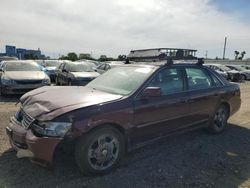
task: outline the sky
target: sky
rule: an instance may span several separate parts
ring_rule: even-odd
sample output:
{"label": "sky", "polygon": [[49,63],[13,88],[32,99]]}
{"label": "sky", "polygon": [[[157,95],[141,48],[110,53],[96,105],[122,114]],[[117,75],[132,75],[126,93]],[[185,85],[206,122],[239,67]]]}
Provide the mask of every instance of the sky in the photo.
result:
{"label": "sky", "polygon": [[206,52],[209,58],[222,57],[224,41],[226,35],[228,39],[226,54],[226,58],[234,58],[234,50],[246,51],[246,57],[250,57],[250,10],[250,0],[153,0],[93,0],[89,1],[85,0],[17,0],[1,0],[0,9],[0,52],[5,52],[5,44],[14,45],[21,48],[34,49],[40,48],[43,53],[52,57],[58,57],[69,52],[84,53],[91,53],[96,57],[103,54],[114,57],[116,57],[120,54],[128,54],[131,49],[138,49],[162,47],[186,48],[197,49],[199,57],[204,57]]}

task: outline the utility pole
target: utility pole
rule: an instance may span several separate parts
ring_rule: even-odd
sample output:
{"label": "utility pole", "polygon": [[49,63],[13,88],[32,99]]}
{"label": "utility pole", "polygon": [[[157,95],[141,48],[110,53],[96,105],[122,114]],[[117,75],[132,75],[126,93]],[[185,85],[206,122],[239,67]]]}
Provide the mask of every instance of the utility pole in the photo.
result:
{"label": "utility pole", "polygon": [[207,60],[208,52],[208,51],[206,50],[205,57]]}
{"label": "utility pole", "polygon": [[223,54],[223,61],[225,59],[225,55],[227,42],[227,37],[225,37],[224,47]]}

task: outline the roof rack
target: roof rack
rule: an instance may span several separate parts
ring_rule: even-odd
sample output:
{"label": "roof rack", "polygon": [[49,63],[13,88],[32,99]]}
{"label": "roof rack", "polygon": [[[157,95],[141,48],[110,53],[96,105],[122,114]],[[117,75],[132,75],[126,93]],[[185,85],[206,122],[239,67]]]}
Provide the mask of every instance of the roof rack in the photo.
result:
{"label": "roof rack", "polygon": [[[174,62],[172,58],[170,56],[168,59],[167,57],[167,61],[164,65],[163,63],[163,66],[169,66],[174,64]],[[194,64],[202,66],[204,63],[204,58],[198,58],[198,61],[195,63]]]}
{"label": "roof rack", "polygon": [[204,63],[204,58],[198,58],[198,62],[195,64],[199,65],[203,65]]}

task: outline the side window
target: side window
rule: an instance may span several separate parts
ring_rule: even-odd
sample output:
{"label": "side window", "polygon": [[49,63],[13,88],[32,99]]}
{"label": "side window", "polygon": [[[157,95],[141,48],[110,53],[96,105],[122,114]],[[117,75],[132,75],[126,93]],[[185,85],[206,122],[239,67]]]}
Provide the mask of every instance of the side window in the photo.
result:
{"label": "side window", "polygon": [[66,71],[70,71],[71,67],[69,64],[65,64],[64,70],[65,69]]}
{"label": "side window", "polygon": [[219,70],[220,69],[216,66],[213,66],[214,71],[215,70]]}
{"label": "side window", "polygon": [[99,67],[100,70],[105,70],[105,66],[107,65],[104,64],[100,66]]}
{"label": "side window", "polygon": [[222,86],[223,85],[222,83],[215,75],[211,74],[210,74],[214,82],[214,86],[219,87],[217,86]]}
{"label": "side window", "polygon": [[111,69],[110,65],[107,64],[105,68],[105,70],[107,70]]}
{"label": "side window", "polygon": [[63,68],[65,64],[63,62],[61,65],[60,63],[59,69],[62,70],[63,70]]}
{"label": "side window", "polygon": [[190,90],[204,89],[212,87],[212,82],[211,78],[207,75],[205,71],[199,68],[186,68],[186,72],[188,81],[188,85]]}
{"label": "side window", "polygon": [[150,82],[148,86],[149,87],[160,87],[162,92],[162,95],[166,95],[168,94],[180,92],[184,90],[182,75],[179,69],[175,68],[167,68],[158,73]]}

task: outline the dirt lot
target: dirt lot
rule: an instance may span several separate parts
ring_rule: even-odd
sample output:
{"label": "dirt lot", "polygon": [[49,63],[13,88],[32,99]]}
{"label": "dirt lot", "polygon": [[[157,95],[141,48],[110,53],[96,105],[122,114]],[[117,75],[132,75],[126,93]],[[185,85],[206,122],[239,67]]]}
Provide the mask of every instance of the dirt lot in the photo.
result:
{"label": "dirt lot", "polygon": [[14,114],[17,108],[15,104],[18,97],[6,98],[0,98],[0,183],[0,187],[127,187],[196,187],[250,187],[250,82],[241,84],[242,98],[242,105],[241,110],[230,119],[230,124],[227,130],[221,135],[211,135],[202,130],[195,131],[170,137],[161,142],[153,144],[137,150],[127,155],[118,169],[110,174],[100,177],[85,177],[81,175],[74,163],[73,157],[60,152],[55,156],[55,166],[53,170],[48,170],[31,164],[28,159],[17,159],[14,152],[10,150],[7,138],[5,134],[5,128],[9,121],[10,116]]}

